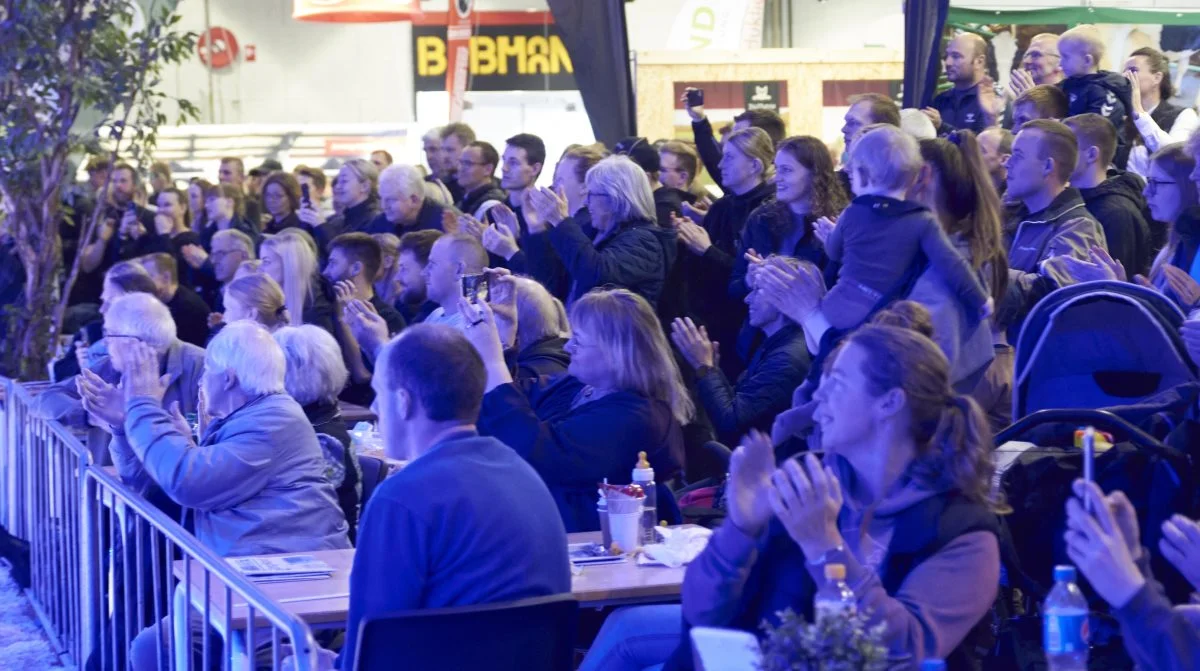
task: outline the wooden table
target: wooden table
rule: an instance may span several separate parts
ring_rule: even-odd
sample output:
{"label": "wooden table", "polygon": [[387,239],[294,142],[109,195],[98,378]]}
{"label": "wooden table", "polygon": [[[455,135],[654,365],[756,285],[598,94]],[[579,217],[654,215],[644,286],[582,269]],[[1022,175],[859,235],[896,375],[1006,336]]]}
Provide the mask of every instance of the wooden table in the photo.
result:
{"label": "wooden table", "polygon": [[[685,568],[638,566],[633,558],[624,562],[583,567],[582,574],[572,576],[572,592],[583,608],[655,602],[673,602],[679,599]],[[346,623],[349,601],[349,580],[355,550],[349,549],[286,554],[310,554],[330,565],[334,573],[327,579],[257,585],[270,599],[315,628],[341,627]],[[210,585],[210,621],[224,622],[224,590],[213,581]],[[190,579],[193,606],[202,603],[204,591],[204,569],[193,561]],[[245,629],[248,612],[246,603],[234,594],[231,626],[234,630]],[[599,532],[569,534],[569,543],[596,542],[600,540]],[[174,575],[182,580],[184,574],[184,561],[174,561]],[[255,619],[265,626],[267,621]]]}

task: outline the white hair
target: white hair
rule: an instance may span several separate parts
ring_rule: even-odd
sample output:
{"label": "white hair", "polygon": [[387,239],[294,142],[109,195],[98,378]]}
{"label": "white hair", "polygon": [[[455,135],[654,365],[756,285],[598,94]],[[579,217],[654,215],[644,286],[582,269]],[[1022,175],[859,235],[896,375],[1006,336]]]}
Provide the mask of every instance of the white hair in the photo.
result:
{"label": "white hair", "polygon": [[425,199],[449,209],[453,205],[452,198],[446,186],[439,180],[425,181],[423,186]]}
{"label": "white hair", "polygon": [[156,297],[150,294],[138,292],[120,296],[111,302],[104,316],[105,330],[123,335],[135,336],[143,342],[151,346],[159,353],[165,353],[177,338],[177,327],[167,307]]}
{"label": "white hair", "polygon": [[286,362],[285,389],[300,405],[308,405],[321,400],[335,401],[347,382],[349,374],[343,361],[340,348],[334,337],[322,328],[309,324],[298,326],[289,326],[278,329],[272,336],[282,349]]}
{"label": "white hair", "polygon": [[251,320],[239,320],[225,325],[211,341],[206,351],[205,364],[206,369],[213,372],[231,370],[237,377],[239,386],[244,393],[254,396],[271,393],[280,393],[285,391],[286,362],[283,352],[266,328]]}
{"label": "white hair", "polygon": [[928,116],[920,110],[915,108],[905,108],[900,110],[900,127],[902,130],[918,140],[933,139],[937,138],[937,132]]}
{"label": "white hair", "polygon": [[423,141],[429,140],[436,141],[440,144],[443,127],[437,126],[439,127],[433,127],[422,136]]}
{"label": "white hair", "polygon": [[424,178],[420,171],[414,166],[403,164],[393,164],[385,169],[379,176],[379,190],[381,195],[385,193],[398,192],[401,196],[406,198],[415,194],[424,199],[425,195]]}
{"label": "white hair", "polygon": [[625,155],[615,155],[602,160],[590,169],[585,176],[585,184],[589,193],[601,193],[607,195],[612,201],[613,206],[612,211],[617,222],[624,222],[636,217],[652,221],[656,221],[656,211],[648,180],[643,169]]}
{"label": "white hair", "polygon": [[212,241],[215,242],[219,239],[229,239],[246,254],[247,259],[254,259],[256,255],[254,242],[248,235],[241,231],[236,229],[232,228],[218,231],[213,236]]}

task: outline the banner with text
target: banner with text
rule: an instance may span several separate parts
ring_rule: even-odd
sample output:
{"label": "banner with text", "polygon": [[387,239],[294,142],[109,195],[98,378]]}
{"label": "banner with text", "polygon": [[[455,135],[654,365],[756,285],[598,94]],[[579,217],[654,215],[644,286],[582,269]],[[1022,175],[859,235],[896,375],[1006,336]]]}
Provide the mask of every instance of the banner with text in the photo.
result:
{"label": "banner with text", "polygon": [[[470,76],[470,91],[539,91],[576,89],[571,59],[553,23],[499,23],[490,19],[487,12],[475,13],[474,34],[469,37],[467,68],[461,69]],[[450,68],[453,61],[447,42],[447,25],[413,23],[414,87],[417,92],[450,91]]]}

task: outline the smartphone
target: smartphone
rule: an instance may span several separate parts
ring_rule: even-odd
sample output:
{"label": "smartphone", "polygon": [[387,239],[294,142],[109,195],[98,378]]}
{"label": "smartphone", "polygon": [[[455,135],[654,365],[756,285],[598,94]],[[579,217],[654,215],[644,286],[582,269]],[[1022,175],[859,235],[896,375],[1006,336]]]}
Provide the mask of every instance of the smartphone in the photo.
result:
{"label": "smartphone", "polygon": [[476,304],[489,301],[489,281],[487,275],[483,274],[462,275],[461,280],[462,296],[468,299],[469,303]]}
{"label": "smartphone", "polygon": [[[1082,444],[1083,456],[1083,477],[1086,482],[1091,483],[1095,482],[1094,473],[1095,439],[1096,432],[1094,428],[1089,426],[1084,429]],[[1086,502],[1085,508],[1090,513],[1094,513],[1090,497]]]}
{"label": "smartphone", "polygon": [[127,206],[127,212],[136,216],[137,214],[137,207],[135,203],[131,201]]}
{"label": "smartphone", "polygon": [[304,207],[311,208],[311,202],[309,186],[308,184],[301,184],[302,203]]}
{"label": "smartphone", "polygon": [[687,105],[692,108],[699,107],[704,105],[704,93],[703,89],[695,88],[691,88],[686,91],[686,97]]}

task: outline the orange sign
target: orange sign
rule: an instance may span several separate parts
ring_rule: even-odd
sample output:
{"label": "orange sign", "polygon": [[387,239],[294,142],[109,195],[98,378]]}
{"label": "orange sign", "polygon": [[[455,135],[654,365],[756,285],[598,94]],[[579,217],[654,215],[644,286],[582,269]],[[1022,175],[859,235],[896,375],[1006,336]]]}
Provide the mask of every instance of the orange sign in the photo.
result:
{"label": "orange sign", "polygon": [[411,21],[413,16],[421,13],[418,0],[293,0],[293,18],[306,21],[325,22],[356,23]]}

